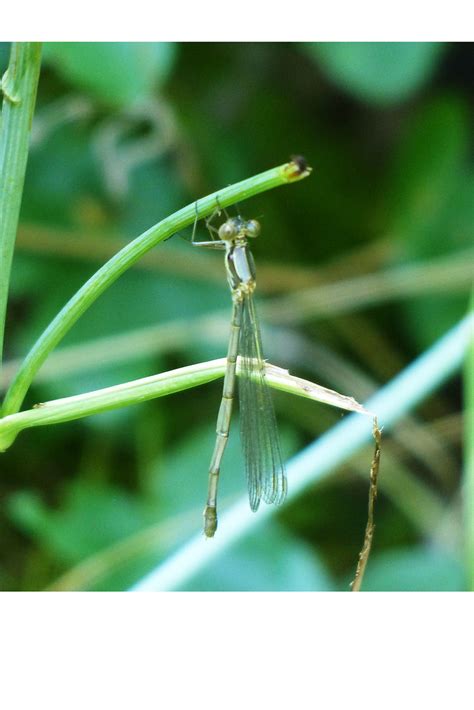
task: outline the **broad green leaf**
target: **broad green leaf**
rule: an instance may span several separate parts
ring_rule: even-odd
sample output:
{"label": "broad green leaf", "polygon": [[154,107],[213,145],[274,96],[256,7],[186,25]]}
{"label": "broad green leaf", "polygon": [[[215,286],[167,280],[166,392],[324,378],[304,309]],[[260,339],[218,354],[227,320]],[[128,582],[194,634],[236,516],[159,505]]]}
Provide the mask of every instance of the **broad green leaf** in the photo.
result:
{"label": "broad green leaf", "polygon": [[36,493],[25,491],[19,492],[10,498],[8,505],[8,512],[19,528],[30,534],[36,540],[58,561],[68,563],[75,563],[154,522],[155,516],[133,495],[113,486],[80,480],[76,480],[69,485],[58,509],[47,507],[39,498]]}
{"label": "broad green leaf", "polygon": [[59,226],[72,224],[81,217],[84,203],[98,202],[105,197],[101,179],[100,167],[89,132],[90,127],[86,122],[59,125],[30,151],[26,176],[22,212],[22,221],[30,222],[37,221],[41,223]]}
{"label": "broad green leaf", "polygon": [[115,106],[121,106],[148,96],[154,88],[160,87],[168,77],[174,63],[176,44],[167,42],[144,43],[110,42],[57,42],[46,44],[44,54],[44,61],[54,66],[65,78],[79,89],[85,90],[103,103]]}
{"label": "broad green leaf", "polygon": [[421,546],[404,549],[394,550],[372,556],[369,561],[362,586],[363,591],[462,591],[466,589],[465,575],[460,561],[452,555],[441,549]]}
{"label": "broad green leaf", "polygon": [[[467,175],[470,138],[470,119],[465,105],[457,99],[450,96],[442,96],[423,105],[406,123],[395,151],[393,166],[388,173],[388,199],[389,229],[403,244],[410,256],[433,256],[469,246],[471,242],[464,230],[474,216],[472,193],[472,176]],[[445,231],[450,228],[451,233]]]}
{"label": "broad green leaf", "polygon": [[376,104],[387,105],[405,100],[430,80],[435,70],[443,47],[441,43],[425,42],[416,43],[406,42],[326,42],[306,45],[308,51],[318,62],[325,74],[339,87],[358,98]]}
{"label": "broad green leaf", "polygon": [[325,567],[313,549],[300,540],[294,537],[275,522],[268,522],[255,533],[236,544],[209,567],[194,578],[186,587],[186,591],[328,591],[334,588],[334,583]]}
{"label": "broad green leaf", "polygon": [[[462,102],[450,96],[444,96],[425,104],[414,116],[403,133],[389,178],[387,231],[398,243],[399,261],[425,260],[469,248],[473,244],[474,228],[474,173],[469,169],[470,121],[466,108]],[[408,324],[420,348],[427,347],[457,322],[465,313],[467,306],[467,295],[443,294],[427,295],[403,304]]]}

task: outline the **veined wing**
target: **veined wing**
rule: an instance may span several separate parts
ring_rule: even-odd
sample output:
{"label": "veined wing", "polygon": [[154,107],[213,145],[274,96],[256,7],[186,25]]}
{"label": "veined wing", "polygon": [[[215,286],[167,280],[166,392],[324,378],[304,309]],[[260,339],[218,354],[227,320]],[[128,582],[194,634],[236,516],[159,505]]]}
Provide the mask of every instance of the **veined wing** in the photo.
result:
{"label": "veined wing", "polygon": [[239,344],[240,362],[239,391],[241,439],[244,454],[250,506],[253,511],[257,511],[261,498],[268,503],[280,504],[286,496],[287,486],[286,474],[282,460],[277,426],[271,393],[266,381],[260,332],[254,302],[251,296],[246,296],[243,303],[242,322]]}

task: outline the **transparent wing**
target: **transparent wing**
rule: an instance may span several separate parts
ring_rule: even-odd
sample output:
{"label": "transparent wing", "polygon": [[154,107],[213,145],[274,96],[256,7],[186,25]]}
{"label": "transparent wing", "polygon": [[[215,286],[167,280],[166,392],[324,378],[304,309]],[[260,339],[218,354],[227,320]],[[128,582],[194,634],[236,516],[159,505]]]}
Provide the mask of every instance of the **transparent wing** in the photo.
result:
{"label": "transparent wing", "polygon": [[287,486],[285,470],[282,460],[275,414],[270,390],[266,382],[264,361],[262,355],[261,338],[253,298],[249,296],[244,299],[243,306],[241,331],[239,345],[240,363],[239,391],[241,440],[244,453],[250,506],[253,511],[257,510],[262,497],[266,503],[280,504],[286,496]]}

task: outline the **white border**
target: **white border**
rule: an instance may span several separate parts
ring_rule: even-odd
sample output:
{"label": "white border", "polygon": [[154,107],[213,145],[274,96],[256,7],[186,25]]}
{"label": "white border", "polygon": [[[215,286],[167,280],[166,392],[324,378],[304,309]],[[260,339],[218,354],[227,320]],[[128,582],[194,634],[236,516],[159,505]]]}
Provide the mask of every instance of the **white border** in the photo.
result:
{"label": "white border", "polygon": [[0,29],[0,40],[83,41],[348,41],[381,41],[472,40],[472,32],[469,14],[469,3],[453,0],[448,5],[420,0],[400,0],[396,2],[333,0],[326,2],[294,0],[290,3],[251,0],[241,0],[233,3],[211,0],[152,3],[148,0],[136,0],[132,3],[119,3],[108,0],[83,0],[79,3],[67,3],[48,0],[12,4],[5,1],[2,5]]}
{"label": "white border", "polygon": [[202,594],[152,593],[136,595],[116,593],[2,594],[0,612],[2,630],[0,699],[4,708],[134,708],[266,708],[428,708],[465,707],[470,694],[471,659],[467,646],[473,634],[472,597],[468,594],[397,594],[253,593]]}

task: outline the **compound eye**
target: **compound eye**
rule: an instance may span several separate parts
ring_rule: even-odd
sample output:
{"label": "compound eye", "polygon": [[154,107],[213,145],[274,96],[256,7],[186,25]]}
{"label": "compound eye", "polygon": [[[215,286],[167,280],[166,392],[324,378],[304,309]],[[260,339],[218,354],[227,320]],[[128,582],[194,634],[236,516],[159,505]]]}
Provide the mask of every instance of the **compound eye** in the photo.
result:
{"label": "compound eye", "polygon": [[246,225],[246,232],[249,237],[257,237],[260,233],[261,229],[260,224],[257,220],[249,220]]}
{"label": "compound eye", "polygon": [[224,241],[232,239],[237,235],[237,229],[235,225],[232,221],[228,220],[220,227],[218,232],[220,239]]}

